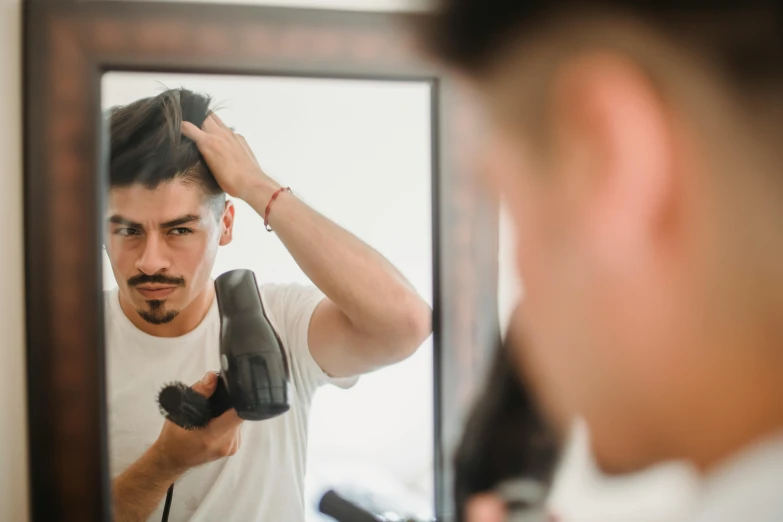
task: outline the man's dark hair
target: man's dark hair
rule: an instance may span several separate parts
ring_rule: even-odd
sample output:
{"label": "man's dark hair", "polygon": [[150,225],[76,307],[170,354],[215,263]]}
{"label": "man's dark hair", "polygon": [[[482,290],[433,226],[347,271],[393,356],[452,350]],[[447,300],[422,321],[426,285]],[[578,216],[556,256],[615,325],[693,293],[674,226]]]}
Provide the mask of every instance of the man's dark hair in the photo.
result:
{"label": "man's dark hair", "polygon": [[112,108],[109,115],[110,143],[110,188],[140,184],[152,190],[162,183],[177,179],[192,183],[200,187],[208,197],[225,198],[224,192],[212,174],[194,142],[181,135],[180,125],[185,120],[200,128],[211,112],[209,96],[180,88],[167,90],[156,96],[141,99],[125,106]]}
{"label": "man's dark hair", "polygon": [[682,46],[711,62],[733,79],[754,81],[762,77],[783,83],[783,17],[780,2],[756,0],[738,0],[713,4],[692,0],[599,0],[567,1],[524,0],[517,1],[495,0],[439,0],[435,13],[420,28],[425,49],[432,55],[464,73],[481,76],[504,51],[524,40],[525,36],[539,32],[554,20],[568,17],[622,15],[633,17],[668,37],[672,44]]}

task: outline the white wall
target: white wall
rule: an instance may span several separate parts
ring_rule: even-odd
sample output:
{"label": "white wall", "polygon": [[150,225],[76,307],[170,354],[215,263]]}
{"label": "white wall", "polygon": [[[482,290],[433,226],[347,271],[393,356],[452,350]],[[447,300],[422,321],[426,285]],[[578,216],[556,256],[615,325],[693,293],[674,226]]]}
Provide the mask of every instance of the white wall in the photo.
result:
{"label": "white wall", "polygon": [[0,350],[0,520],[25,522],[28,518],[28,496],[26,408],[23,279],[23,231],[21,159],[21,0],[0,0],[0,123],[0,226],[0,330],[2,336]]}

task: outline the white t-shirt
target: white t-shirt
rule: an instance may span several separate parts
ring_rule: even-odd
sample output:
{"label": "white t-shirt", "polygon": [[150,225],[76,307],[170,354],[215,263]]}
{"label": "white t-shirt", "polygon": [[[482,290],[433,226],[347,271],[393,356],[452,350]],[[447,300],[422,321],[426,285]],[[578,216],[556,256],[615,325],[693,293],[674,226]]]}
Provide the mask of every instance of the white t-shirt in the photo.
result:
{"label": "white t-shirt", "polygon": [[686,522],[783,522],[783,433],[779,435],[753,445],[718,468],[706,478],[700,497],[691,515],[685,518]]}
{"label": "white t-shirt", "polygon": [[[357,379],[330,379],[312,358],[307,341],[310,319],[315,308],[324,296],[317,288],[298,285],[261,285],[261,294],[268,318],[279,335],[288,355],[294,392],[290,410],[281,416],[264,421],[242,423],[241,447],[235,455],[190,470],[175,483],[169,521],[219,522],[304,522],[304,481],[308,420],[312,396],[318,387],[326,383],[333,383],[344,388],[350,387]],[[216,299],[203,321],[191,332],[176,338],[165,338],[148,335],[134,326],[121,309],[117,289],[105,292],[110,469],[112,480],[140,457],[158,437],[164,422],[157,404],[157,393],[167,384],[177,380],[190,385],[203,378],[207,371],[219,371],[219,344],[220,322]],[[163,505],[163,500],[148,521],[161,521]]]}

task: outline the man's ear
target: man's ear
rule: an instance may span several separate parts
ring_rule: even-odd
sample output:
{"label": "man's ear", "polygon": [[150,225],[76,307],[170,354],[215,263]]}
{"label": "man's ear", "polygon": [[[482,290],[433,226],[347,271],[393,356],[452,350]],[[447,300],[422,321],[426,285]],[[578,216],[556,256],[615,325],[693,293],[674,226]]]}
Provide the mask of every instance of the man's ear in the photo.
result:
{"label": "man's ear", "polygon": [[233,227],[235,215],[235,208],[232,201],[227,200],[224,206],[223,213],[221,217],[221,232],[219,245],[222,246],[229,244],[233,238]]}
{"label": "man's ear", "polygon": [[573,224],[578,223],[580,237],[591,256],[596,256],[612,270],[633,269],[659,227],[670,210],[674,188],[673,145],[672,123],[662,100],[649,79],[638,66],[620,55],[601,53],[579,56],[565,64],[554,80],[551,102],[554,139],[559,140],[554,161],[559,166],[557,175],[561,176]]}

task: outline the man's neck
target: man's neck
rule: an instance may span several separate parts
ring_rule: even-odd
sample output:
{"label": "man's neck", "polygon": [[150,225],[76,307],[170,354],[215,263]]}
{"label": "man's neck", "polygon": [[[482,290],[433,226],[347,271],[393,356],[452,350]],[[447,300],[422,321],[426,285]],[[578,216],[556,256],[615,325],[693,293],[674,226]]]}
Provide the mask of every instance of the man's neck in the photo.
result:
{"label": "man's neck", "polygon": [[126,316],[138,329],[147,334],[158,337],[179,337],[192,331],[200,324],[207,314],[215,298],[214,284],[207,284],[204,290],[199,293],[187,307],[182,310],[171,322],[158,325],[151,324],[140,317],[139,313],[132,306],[120,293],[119,298],[121,309]]}

